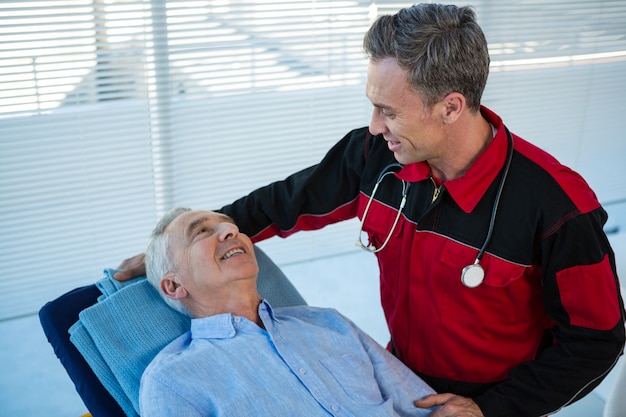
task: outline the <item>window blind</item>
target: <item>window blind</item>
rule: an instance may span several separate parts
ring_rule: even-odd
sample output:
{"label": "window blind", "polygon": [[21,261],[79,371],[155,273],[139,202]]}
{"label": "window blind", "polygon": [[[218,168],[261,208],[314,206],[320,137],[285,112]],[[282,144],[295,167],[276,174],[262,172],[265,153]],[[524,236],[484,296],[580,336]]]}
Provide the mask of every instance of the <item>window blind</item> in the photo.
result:
{"label": "window blind", "polygon": [[[257,188],[318,162],[332,145],[350,130],[367,124],[370,112],[364,93],[366,63],[362,50],[362,38],[369,25],[369,1],[257,1],[253,2],[226,2],[229,6],[210,10],[189,10],[184,3],[172,3],[168,12],[177,18],[169,24],[170,49],[170,92],[171,132],[173,199],[177,205],[218,208]],[[319,233],[302,233],[285,241],[276,237],[260,244],[279,265],[341,253],[353,248],[357,229],[353,223],[333,225]],[[190,16],[198,21],[191,27],[184,23]],[[201,39],[197,35],[199,26],[207,31]]]}
{"label": "window blind", "polygon": [[[247,1],[84,0],[52,1],[0,2],[0,222],[3,238],[0,244],[0,320],[34,313],[47,301],[76,286],[95,282],[104,267],[115,267],[122,259],[142,251],[155,221],[169,207],[218,208],[256,188],[319,161],[323,154],[350,129],[368,124],[371,107],[364,96],[366,63],[361,47],[363,35],[375,15],[391,13],[412,3],[384,1]],[[512,130],[550,151],[584,175],[605,202],[626,198],[624,175],[616,175],[626,150],[616,134],[624,130],[623,109],[626,5],[619,1],[483,1],[473,2],[490,45],[492,71],[483,102],[500,114]],[[280,265],[353,251],[359,225],[353,221],[316,231],[260,243]]]}
{"label": "window blind", "polygon": [[119,261],[141,248],[155,219],[155,193],[152,175],[150,93],[147,76],[150,35],[149,4],[140,2],[45,1],[1,2],[0,7],[0,177],[2,239],[0,243],[0,319],[34,313],[47,301],[76,286],[92,282],[101,277],[103,268],[117,265]]}
{"label": "window blind", "polygon": [[483,102],[500,114],[511,130],[553,154],[563,163],[581,173],[596,192],[600,201],[608,207],[626,198],[626,173],[623,162],[626,152],[626,142],[619,136],[626,126],[623,114],[626,107],[622,92],[626,90],[626,11],[626,3],[622,1],[553,1],[546,2],[535,1],[513,2],[484,1],[476,3],[479,20],[485,31],[490,48],[491,72]]}
{"label": "window blind", "polygon": [[[208,1],[74,0],[2,2],[0,8],[0,187],[3,203],[0,208],[3,237],[0,247],[0,320],[36,312],[46,301],[78,285],[91,283],[102,276],[102,268],[117,266],[121,260],[142,251],[150,231],[161,213],[175,205],[197,208],[218,208],[256,187],[317,162],[331,145],[351,128],[366,125],[370,110],[363,93],[365,63],[361,49],[362,36],[369,24],[369,1]],[[279,263],[291,262],[345,251],[346,230],[357,232],[346,223],[325,231],[324,245],[316,244],[321,237],[307,234],[291,240],[289,253],[279,245],[273,254]]]}

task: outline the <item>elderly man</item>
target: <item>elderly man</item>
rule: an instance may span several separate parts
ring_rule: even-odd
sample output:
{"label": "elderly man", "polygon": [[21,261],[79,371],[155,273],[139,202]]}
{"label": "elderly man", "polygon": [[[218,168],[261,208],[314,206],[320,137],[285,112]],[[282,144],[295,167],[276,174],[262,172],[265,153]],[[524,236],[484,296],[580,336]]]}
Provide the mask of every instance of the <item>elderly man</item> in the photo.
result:
{"label": "elderly man", "polygon": [[431,414],[429,410],[415,408],[412,401],[433,393],[432,389],[398,360],[335,310],[303,306],[274,309],[258,294],[256,287],[258,268],[251,240],[239,231],[231,218],[215,212],[174,209],[164,216],[155,229],[146,252],[147,277],[171,306],[193,317],[190,331],[175,340],[159,353],[145,371],[141,381],[140,404],[142,416],[306,416],[423,416]]}

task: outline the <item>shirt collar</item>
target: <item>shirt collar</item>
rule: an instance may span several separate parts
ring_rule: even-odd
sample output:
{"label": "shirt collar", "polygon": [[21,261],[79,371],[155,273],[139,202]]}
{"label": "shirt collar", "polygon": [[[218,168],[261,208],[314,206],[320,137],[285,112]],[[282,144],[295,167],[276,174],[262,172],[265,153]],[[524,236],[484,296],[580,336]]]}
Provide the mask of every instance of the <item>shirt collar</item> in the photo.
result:
{"label": "shirt collar", "polygon": [[268,301],[264,299],[260,305],[259,306],[259,313],[262,321],[266,324],[268,318],[270,321],[280,322],[275,316],[273,308],[271,306]]}
{"label": "shirt collar", "polygon": [[[234,337],[241,326],[239,323],[246,319],[240,316],[235,316],[229,313],[225,313],[206,317],[191,319],[191,333],[192,339],[204,338],[207,339],[225,339]],[[266,299],[259,304],[259,313],[264,324],[268,320],[275,321],[279,321],[275,318],[273,309]]]}
{"label": "shirt collar", "polygon": [[[444,182],[445,189],[464,212],[469,213],[473,210],[504,165],[508,149],[508,140],[504,125],[500,117],[486,107],[481,106],[481,113],[497,130],[495,137],[484,152],[477,159],[463,176],[453,180]],[[400,179],[411,182],[417,182],[430,178],[430,166],[425,162],[419,162],[404,166],[396,175]]]}
{"label": "shirt collar", "polygon": [[192,339],[204,338],[209,339],[225,339],[234,337],[236,334],[236,329],[234,323],[234,317],[230,313],[226,313],[200,318],[195,318],[191,320],[191,331]]}

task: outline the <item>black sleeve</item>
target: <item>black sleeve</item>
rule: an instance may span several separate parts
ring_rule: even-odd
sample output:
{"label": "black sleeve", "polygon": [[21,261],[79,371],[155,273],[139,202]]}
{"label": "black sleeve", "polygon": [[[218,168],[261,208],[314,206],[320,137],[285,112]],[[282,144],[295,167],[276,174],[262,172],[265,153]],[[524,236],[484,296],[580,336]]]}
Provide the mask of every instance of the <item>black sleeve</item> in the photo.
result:
{"label": "black sleeve", "polygon": [[241,230],[257,241],[276,235],[285,237],[299,230],[315,230],[336,222],[351,218],[356,215],[356,202],[359,192],[360,177],[365,163],[365,142],[371,140],[366,127],[351,131],[330,150],[320,163],[297,172],[284,179],[260,188],[224,207],[219,210],[233,218]]}
{"label": "black sleeve", "polygon": [[602,227],[606,217],[604,209],[600,208],[590,213],[582,214],[568,221],[553,234],[542,242],[539,257],[543,278],[543,304],[547,314],[553,322],[549,331],[546,347],[539,352],[536,360],[525,362],[512,369],[506,381],[495,386],[474,399],[486,417],[505,416],[542,416],[551,414],[581,398],[593,390],[614,366],[623,351],[625,336],[623,303],[616,271],[614,255]]}

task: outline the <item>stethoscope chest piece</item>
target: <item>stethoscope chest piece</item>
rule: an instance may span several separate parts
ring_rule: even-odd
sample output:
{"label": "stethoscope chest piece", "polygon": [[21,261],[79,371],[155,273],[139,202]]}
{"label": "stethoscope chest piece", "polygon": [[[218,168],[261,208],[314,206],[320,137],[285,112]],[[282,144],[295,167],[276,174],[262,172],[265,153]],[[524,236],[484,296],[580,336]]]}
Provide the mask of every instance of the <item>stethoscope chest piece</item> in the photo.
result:
{"label": "stethoscope chest piece", "polygon": [[483,283],[485,274],[484,270],[480,264],[476,263],[467,266],[462,270],[461,281],[466,287],[471,288],[476,288]]}

